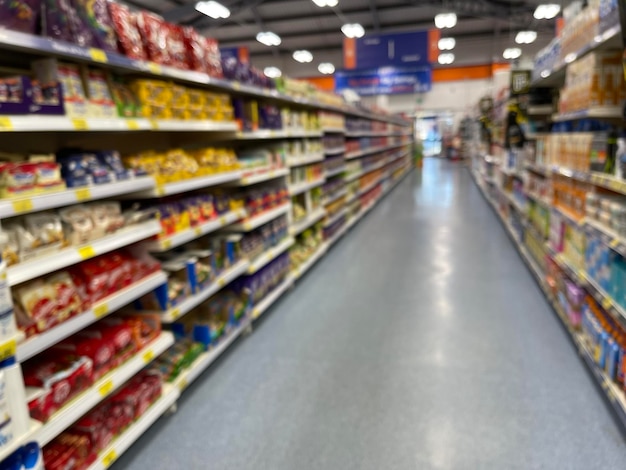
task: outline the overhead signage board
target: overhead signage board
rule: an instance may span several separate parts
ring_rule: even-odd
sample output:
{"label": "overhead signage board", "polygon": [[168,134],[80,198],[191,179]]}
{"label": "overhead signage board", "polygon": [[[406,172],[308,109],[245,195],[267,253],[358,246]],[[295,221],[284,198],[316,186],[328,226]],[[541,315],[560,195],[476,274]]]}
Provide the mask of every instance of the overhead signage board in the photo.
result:
{"label": "overhead signage board", "polygon": [[432,71],[430,66],[417,66],[413,67],[384,67],[358,71],[350,70],[337,72],[335,76],[335,85],[337,93],[349,88],[362,96],[402,94],[422,93],[430,91],[432,87]]}
{"label": "overhead signage board", "polygon": [[412,32],[372,35],[357,39],[344,39],[344,68],[348,70],[365,70],[388,66],[407,67],[428,65],[432,59],[429,38],[433,36],[427,31]]}

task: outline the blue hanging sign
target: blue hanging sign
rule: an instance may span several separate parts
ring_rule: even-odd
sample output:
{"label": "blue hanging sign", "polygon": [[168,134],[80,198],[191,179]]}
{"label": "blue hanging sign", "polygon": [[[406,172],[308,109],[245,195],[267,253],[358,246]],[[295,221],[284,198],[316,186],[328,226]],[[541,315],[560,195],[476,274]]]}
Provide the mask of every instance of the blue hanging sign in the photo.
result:
{"label": "blue hanging sign", "polygon": [[430,66],[422,66],[420,67],[386,67],[361,71],[342,71],[335,74],[335,83],[336,91],[340,92],[346,89],[350,89],[362,96],[399,94],[425,93],[431,90],[432,86],[432,72]]}
{"label": "blue hanging sign", "polygon": [[429,31],[424,31],[374,35],[367,35],[360,39],[344,41],[344,67],[348,69],[369,69],[387,66],[416,66],[429,64]]}

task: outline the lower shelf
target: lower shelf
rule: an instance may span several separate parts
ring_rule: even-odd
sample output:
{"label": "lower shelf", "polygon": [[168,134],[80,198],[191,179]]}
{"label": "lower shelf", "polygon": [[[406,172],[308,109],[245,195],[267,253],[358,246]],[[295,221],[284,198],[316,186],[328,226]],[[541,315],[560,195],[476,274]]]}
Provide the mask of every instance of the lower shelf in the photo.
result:
{"label": "lower shelf", "polygon": [[259,318],[266,311],[293,285],[293,279],[291,276],[287,276],[285,280],[275,288],[262,300],[254,308],[252,314],[252,318],[255,319]]}

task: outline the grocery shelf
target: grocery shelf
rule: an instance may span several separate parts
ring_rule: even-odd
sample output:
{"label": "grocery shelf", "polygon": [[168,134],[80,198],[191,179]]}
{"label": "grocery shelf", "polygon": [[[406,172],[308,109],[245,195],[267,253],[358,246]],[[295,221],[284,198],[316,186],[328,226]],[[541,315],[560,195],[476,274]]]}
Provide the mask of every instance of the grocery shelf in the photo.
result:
{"label": "grocery shelf", "polygon": [[390,163],[395,160],[390,161],[384,161],[371,166],[365,169],[361,169],[358,173],[352,174],[345,178],[346,182],[350,182],[360,178],[365,175],[372,172],[384,167]]}
{"label": "grocery shelf", "polygon": [[288,237],[275,246],[266,251],[251,262],[248,268],[248,274],[254,274],[266,265],[289,249],[290,247],[294,245],[295,241],[292,237]]}
{"label": "grocery shelf", "polygon": [[333,133],[339,133],[344,134],[346,133],[346,129],[343,127],[325,127],[321,130],[326,134]]}
{"label": "grocery shelf", "polygon": [[252,313],[252,318],[256,320],[276,302],[293,284],[293,279],[291,276],[287,276],[283,281],[268,294],[253,308]]}
{"label": "grocery shelf", "polygon": [[10,285],[13,286],[78,263],[132,244],[158,234],[161,230],[160,224],[156,219],[126,227],[112,234],[93,241],[89,244],[61,249],[51,254],[35,258],[12,266],[7,269],[7,275]]}
{"label": "grocery shelf", "polygon": [[563,218],[568,222],[579,227],[583,227],[583,219],[577,217],[570,213],[566,210],[562,208],[554,206],[551,206],[552,213],[557,215]]}
{"label": "grocery shelf", "polygon": [[347,222],[343,224],[343,225],[335,234],[325,241],[329,247],[333,246],[345,233],[346,233],[350,226],[349,226]]}
{"label": "grocery shelf", "polygon": [[289,138],[322,138],[322,131],[310,131],[302,129],[295,129],[293,130],[262,130],[247,132],[238,132],[235,137],[239,140],[259,140]]}
{"label": "grocery shelf", "polygon": [[363,188],[359,190],[358,195],[361,196],[367,193],[373,189],[378,185],[380,184],[380,180],[378,179],[367,185]]}
{"label": "grocery shelf", "polygon": [[352,138],[369,137],[392,137],[411,136],[411,133],[396,133],[385,131],[387,132],[376,132],[360,131],[354,132],[346,131],[346,137]]}
{"label": "grocery shelf", "polygon": [[88,470],[106,470],[129,448],[163,415],[174,405],[180,396],[179,389],[168,384],[164,384],[161,397],[142,413],[141,417],[132,424],[106,448],[99,454],[97,460],[86,469]]}
{"label": "grocery shelf", "polygon": [[33,434],[32,440],[37,442],[43,447],[95,406],[101,402],[140,371],[153,360],[174,344],[174,336],[169,332],[161,332],[160,336],[119,367],[108,373],[88,389],[73,399],[57,412]]}
{"label": "grocery shelf", "polygon": [[237,263],[222,273],[206,288],[182,301],[182,302],[161,315],[161,322],[164,324],[169,324],[174,322],[205,301],[214,295],[227,285],[248,271],[250,264],[248,260],[242,260]]}
{"label": "grocery shelf", "polygon": [[155,187],[155,180],[151,177],[140,177],[127,180],[105,184],[70,189],[59,191],[6,199],[0,199],[0,218],[5,218],[23,214],[57,208],[88,201],[99,200],[150,189]]}
{"label": "grocery shelf", "polygon": [[346,171],[346,167],[344,166],[342,166],[329,171],[326,171],[325,174],[325,178],[328,178],[336,176],[341,174],[345,172]]}
{"label": "grocery shelf", "polygon": [[207,222],[196,227],[188,229],[164,238],[145,243],[146,248],[152,252],[165,252],[220,229],[239,220],[246,217],[247,212],[243,209],[227,212],[214,220]]}
{"label": "grocery shelf", "polygon": [[360,158],[364,156],[382,152],[404,146],[410,144],[406,142],[405,143],[395,144],[384,146],[366,149],[355,152],[349,153],[345,155],[346,160]]}
{"label": "grocery shelf", "polygon": [[328,245],[326,243],[322,243],[315,253],[308,258],[302,265],[292,270],[291,275],[294,281],[298,280],[315,264],[325,255],[328,249]]}
{"label": "grocery shelf", "polygon": [[289,175],[289,169],[287,168],[266,171],[256,174],[248,176],[243,176],[238,183],[239,186],[247,186],[257,184],[263,182],[268,181],[279,178]]}
{"label": "grocery shelf", "polygon": [[612,191],[626,196],[626,181],[618,178],[614,176],[602,173],[594,172],[590,172],[590,182],[595,185]]}
{"label": "grocery shelf", "polygon": [[587,232],[591,232],[596,235],[599,235],[606,245],[624,257],[626,257],[626,237],[621,236],[615,231],[595,220],[588,217],[584,219],[585,228]]}
{"label": "grocery shelf", "polygon": [[527,110],[527,114],[530,116],[548,116],[553,114],[554,108],[553,104],[545,104],[543,105],[530,105]]}
{"label": "grocery shelf", "polygon": [[578,280],[602,307],[616,320],[624,326],[626,326],[626,309],[619,304],[613,297],[597,284],[597,282],[593,279],[584,271],[578,271]]}
{"label": "grocery shelf", "polygon": [[124,195],[123,199],[147,199],[179,194],[232,182],[240,180],[242,175],[241,171],[234,171],[187,179],[162,185],[158,185],[151,190],[138,191],[130,195]]}
{"label": "grocery shelf", "polygon": [[235,122],[223,121],[217,121],[203,120],[199,121],[187,120],[150,120],[151,130],[182,132],[234,132],[239,128]]}
{"label": "grocery shelf", "polygon": [[551,170],[548,166],[540,164],[528,162],[526,163],[525,164],[525,168],[530,171],[534,173],[539,174],[544,176],[548,176],[551,174]]}
{"label": "grocery shelf", "polygon": [[327,155],[334,155],[338,154],[345,153],[346,149],[346,147],[334,147],[336,148],[324,149],[324,154]]}
{"label": "grocery shelf", "polygon": [[623,109],[619,106],[604,106],[602,107],[596,107],[585,110],[575,112],[554,114],[552,117],[552,122],[561,122],[588,118],[605,119],[623,119]]}
{"label": "grocery shelf", "polygon": [[327,227],[332,225],[346,215],[347,211],[347,207],[344,207],[328,218],[324,223],[324,227]]}
{"label": "grocery shelf", "polygon": [[526,214],[526,210],[524,206],[516,199],[514,195],[504,190],[501,190],[501,192],[512,206],[522,215],[525,216]]}
{"label": "grocery shelf", "polygon": [[301,233],[313,225],[320,220],[325,217],[326,213],[325,209],[322,207],[318,209],[307,215],[304,219],[294,223],[290,229],[290,233],[293,237]]}
{"label": "grocery shelf", "polygon": [[323,177],[313,181],[307,181],[293,185],[288,186],[289,194],[293,196],[297,195],[312,189],[321,185],[327,180]]}
{"label": "grocery shelf", "polygon": [[328,196],[323,200],[322,205],[326,206],[347,195],[347,190],[348,189],[344,188]]}
{"label": "grocery shelf", "polygon": [[552,205],[549,200],[545,199],[545,198],[533,193],[534,192],[527,192],[526,195],[528,198],[533,200],[547,209],[551,209]]}
{"label": "grocery shelf", "polygon": [[325,157],[324,153],[317,153],[313,154],[309,154],[296,157],[287,157],[286,159],[288,167],[293,167],[302,166],[310,164],[324,161]]}
{"label": "grocery shelf", "polygon": [[248,316],[240,321],[239,325],[225,335],[218,344],[200,355],[189,368],[182,372],[173,382],[173,386],[182,393],[189,385],[193,382],[217,359],[221,356],[243,332],[249,326],[251,321]]}
{"label": "grocery shelf", "polygon": [[227,229],[230,231],[251,231],[279,217],[288,213],[291,209],[291,203],[286,203],[273,209],[268,210],[245,221],[230,225]]}
{"label": "grocery shelf", "polygon": [[22,362],[45,350],[90,325],[109,314],[123,307],[167,282],[167,276],[162,272],[157,272],[125,288],[98,302],[90,309],[61,323],[47,331],[26,339],[17,346],[17,360]]}
{"label": "grocery shelf", "polygon": [[7,444],[4,445],[0,451],[0,463],[12,454],[18,449],[22,446],[32,441],[31,436],[37,432],[41,426],[41,423],[35,420],[30,419],[30,423],[29,430],[25,433],[19,436],[15,436],[13,440]]}

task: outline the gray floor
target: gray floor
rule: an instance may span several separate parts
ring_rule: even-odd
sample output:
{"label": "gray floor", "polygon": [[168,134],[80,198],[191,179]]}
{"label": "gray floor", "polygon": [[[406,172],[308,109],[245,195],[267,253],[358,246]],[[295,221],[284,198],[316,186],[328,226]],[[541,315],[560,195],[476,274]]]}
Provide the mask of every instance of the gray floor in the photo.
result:
{"label": "gray floor", "polygon": [[626,469],[626,442],[589,375],[496,218],[471,181],[469,172],[460,166],[428,159],[423,174],[414,172],[331,251],[296,288],[277,304],[249,337],[241,341],[185,394],[175,415],[160,420],[114,467],[118,469],[268,469],[272,470],[493,469]]}

